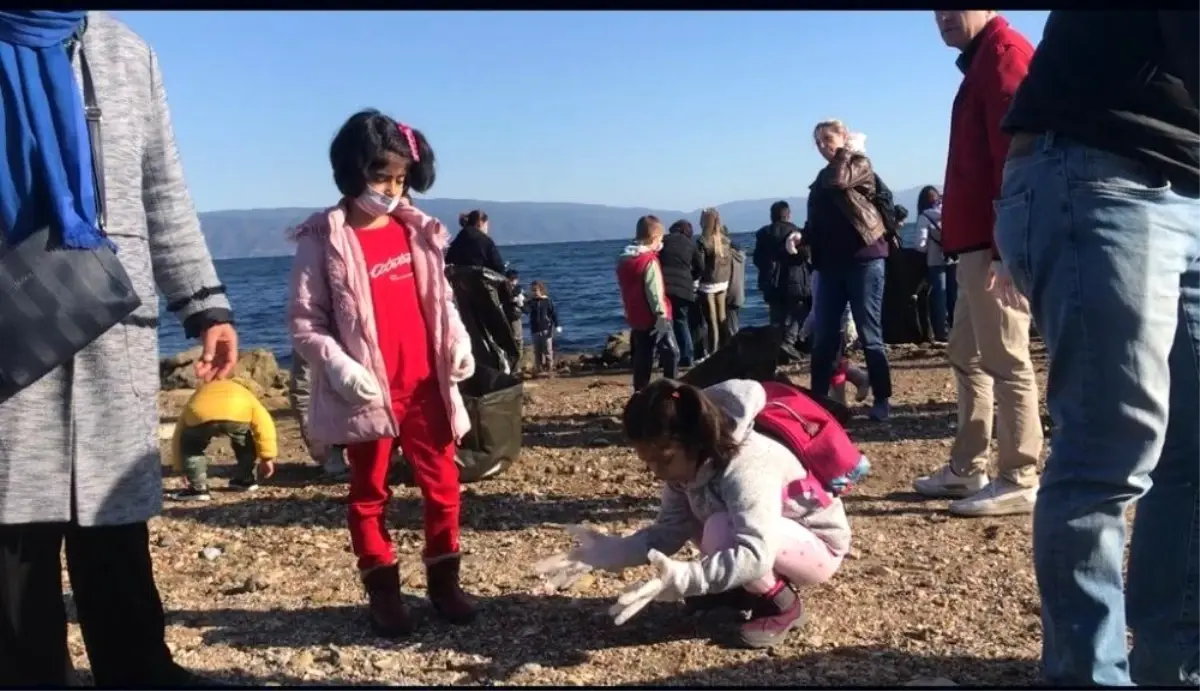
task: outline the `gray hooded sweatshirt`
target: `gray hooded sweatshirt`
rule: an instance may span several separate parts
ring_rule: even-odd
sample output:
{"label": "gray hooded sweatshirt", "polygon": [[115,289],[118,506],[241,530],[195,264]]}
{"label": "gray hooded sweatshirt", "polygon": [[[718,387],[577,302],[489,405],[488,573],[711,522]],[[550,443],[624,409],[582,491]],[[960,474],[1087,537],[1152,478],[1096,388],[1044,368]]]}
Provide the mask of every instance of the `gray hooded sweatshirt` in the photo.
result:
{"label": "gray hooded sweatshirt", "polygon": [[621,554],[612,556],[621,563],[611,565],[610,569],[647,564],[647,553],[651,548],[669,556],[676,553],[690,540],[700,536],[705,521],[715,513],[728,513],[734,533],[734,546],[688,563],[690,571],[683,596],[723,592],[761,578],[769,573],[781,548],[777,527],[781,517],[793,520],[814,533],[839,556],[849,552],[851,532],[842,501],[836,498],[824,509],[801,497],[785,497],[786,487],[808,474],[794,454],[785,446],[753,430],[754,419],[766,404],[766,394],[761,384],[750,380],[730,380],[705,389],[705,394],[735,421],[737,437],[742,447],[723,472],[715,470],[709,462],[702,465],[695,479],[686,485],[664,484],[660,511],[655,522],[619,543]]}

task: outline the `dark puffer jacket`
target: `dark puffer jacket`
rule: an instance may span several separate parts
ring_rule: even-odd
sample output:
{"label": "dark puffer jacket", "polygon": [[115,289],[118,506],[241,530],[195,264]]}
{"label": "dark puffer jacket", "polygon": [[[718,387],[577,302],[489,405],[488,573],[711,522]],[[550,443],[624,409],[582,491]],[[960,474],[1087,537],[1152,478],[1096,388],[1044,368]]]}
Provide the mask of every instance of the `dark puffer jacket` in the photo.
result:
{"label": "dark puffer jacket", "polygon": [[494,240],[484,231],[476,227],[468,227],[460,230],[448,247],[446,255],[446,263],[450,265],[463,266],[472,266],[486,268],[499,273],[505,273],[505,264]]}
{"label": "dark puffer jacket", "polygon": [[695,297],[694,282],[698,280],[703,269],[702,256],[694,240],[683,233],[668,233],[664,238],[662,248],[659,253],[659,260],[664,279],[666,294],[670,299],[678,301],[693,301]]}
{"label": "dark puffer jacket", "polygon": [[785,221],[770,224],[759,229],[756,233],[753,261],[758,273],[758,286],[766,301],[803,299],[811,296],[811,270],[807,245],[801,244],[799,253],[795,255],[789,254],[785,247],[786,240],[792,233],[800,233],[801,229],[792,223]]}

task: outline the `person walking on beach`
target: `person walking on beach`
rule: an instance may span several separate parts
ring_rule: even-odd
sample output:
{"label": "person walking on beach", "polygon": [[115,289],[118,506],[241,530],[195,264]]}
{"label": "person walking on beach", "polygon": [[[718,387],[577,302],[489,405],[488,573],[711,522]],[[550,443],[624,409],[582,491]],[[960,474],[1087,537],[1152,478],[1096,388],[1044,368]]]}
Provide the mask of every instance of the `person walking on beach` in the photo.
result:
{"label": "person walking on beach", "polygon": [[948,340],[949,326],[949,316],[953,314],[957,292],[956,261],[953,257],[948,257],[942,248],[941,209],[941,196],[935,186],[925,186],[918,194],[916,229],[918,239],[924,243],[928,282],[930,286],[930,298],[929,303],[931,327],[935,341],[943,344]]}
{"label": "person walking on beach", "polygon": [[[934,498],[955,498],[948,510],[963,517],[1032,513],[1038,490],[1037,466],[1043,441],[1036,377],[1030,354],[1030,311],[1025,301],[1003,302],[988,286],[1007,277],[992,240],[995,221],[993,201],[998,195],[1010,136],[999,127],[1018,85],[1025,77],[1033,51],[1033,46],[1002,17],[991,10],[935,11],[935,21],[945,43],[961,52],[956,63],[964,74],[951,114],[950,137],[941,221],[944,251],[959,255],[957,275],[960,294],[946,352],[957,381],[958,423],[949,461],[930,475],[917,478],[912,485],[919,494]],[[987,469],[994,414],[997,425],[998,478],[989,482]]]}
{"label": "person walking on beach", "polygon": [[801,229],[792,223],[790,205],[781,199],[770,206],[770,224],[756,231],[753,261],[758,273],[758,287],[768,308],[770,323],[785,330],[781,350],[792,360],[802,359],[797,348],[801,340],[799,335],[801,326],[809,315],[811,307],[811,276],[809,250],[806,244],[796,245],[797,253],[788,253],[786,243],[790,237],[801,235]]}
{"label": "person walking on beach", "polygon": [[677,376],[678,350],[671,325],[672,311],[666,295],[662,272],[657,255],[662,246],[664,234],[661,221],[651,214],[638,219],[633,243],[627,246],[618,259],[616,274],[626,320],[631,330],[630,342],[633,371],[633,385],[636,392],[650,383],[656,355],[663,371],[663,376],[673,379]]}
{"label": "person walking on beach", "polygon": [[835,371],[841,361],[843,322],[848,303],[862,343],[874,401],[869,414],[876,422],[888,419],[892,384],[882,331],[882,310],[885,274],[884,260],[888,253],[885,222],[873,199],[876,177],[870,161],[862,150],[860,134],[852,140],[850,132],[840,120],[817,123],[813,135],[818,152],[828,162],[811,185],[804,237],[811,248],[814,267],[819,274],[820,289],[814,296],[814,312],[811,389],[819,397],[826,397]]}
{"label": "person walking on beach", "polygon": [[526,310],[526,297],[521,288],[519,272],[514,269],[510,269],[505,272],[505,276],[509,283],[511,291],[511,295],[504,305],[505,314],[509,321],[510,328],[517,347],[517,354],[516,359],[518,363],[521,361],[523,348],[523,321],[522,316]]}
{"label": "person walking on beach", "polygon": [[[97,686],[174,688],[212,684],[179,667],[165,641],[165,617],[152,566],[147,522],[161,511],[162,487],[158,437],[158,291],[188,337],[199,339],[203,348],[195,370],[202,382],[227,376],[237,362],[237,341],[232,311],[207,250],[181,166],[156,53],[125,25],[101,11],[4,11],[0,15],[0,118],[6,121],[5,152],[0,158],[0,237],[6,250],[20,248],[43,228],[61,252],[100,252],[113,248],[140,306],[81,350],[60,348],[49,337],[59,325],[47,324],[45,334],[27,334],[58,366],[0,403],[0,671],[0,685],[22,687],[65,686],[68,681],[67,615],[63,603],[61,554],[64,550],[92,675]],[[0,368],[20,350],[11,341],[0,348]],[[11,278],[8,252],[0,256],[0,284]],[[60,306],[87,297],[56,293]]]}
{"label": "person walking on beach", "polygon": [[398,637],[411,633],[415,624],[401,593],[399,565],[386,527],[386,512],[392,493],[387,478],[393,454],[400,443],[423,499],[427,593],[436,613],[453,624],[472,621],[476,605],[460,586],[460,488],[455,444],[470,430],[470,421],[457,385],[474,374],[470,340],[445,277],[443,250],[449,235],[439,221],[398,199],[410,188],[424,193],[434,184],[435,156],[422,133],[373,109],[350,116],[329,147],[334,180],[343,198],[337,205],[314,214],[292,232],[298,246],[291,273],[290,331],[294,346],[313,367],[314,388],[310,416],[311,435],[320,442],[345,444],[350,470],[348,521],[352,547],[367,595],[370,626],[379,636]]}
{"label": "person walking on beach", "polygon": [[680,352],[679,367],[690,367],[694,363],[695,355],[690,324],[691,313],[696,309],[696,284],[703,270],[703,257],[693,238],[694,232],[692,224],[684,218],[672,223],[663,241],[663,246],[659,253],[659,262],[662,270],[666,295],[671,308],[673,333]]}
{"label": "person walking on beach", "polygon": [[731,240],[730,242],[731,272],[729,287],[726,294],[726,328],[724,336],[726,342],[731,341],[740,329],[740,311],[745,303],[745,264],[746,256],[744,250]]}
{"label": "person walking on beach", "polygon": [[211,497],[207,480],[207,448],[211,441],[219,437],[226,437],[230,440],[237,463],[237,475],[228,483],[231,490],[252,491],[257,489],[259,479],[269,478],[274,472],[274,462],[279,452],[274,420],[246,383],[235,379],[225,379],[201,384],[186,403],[176,423],[172,443],[172,460],[175,470],[184,473],[187,483],[186,489],[171,495],[178,501],[209,501]]}
{"label": "person walking on beach", "polygon": [[536,279],[531,285],[532,299],[529,307],[531,332],[534,340],[534,362],[535,372],[545,372],[553,375],[554,369],[553,340],[555,334],[561,330],[555,305],[549,294],[545,283]]}
{"label": "person walking on beach", "polygon": [[703,268],[699,278],[698,292],[703,300],[703,313],[706,337],[705,355],[713,355],[721,346],[726,332],[726,297],[732,272],[732,259],[729,239],[722,231],[722,223],[717,209],[709,208],[700,212],[701,235],[698,245],[703,261]]}
{"label": "person walking on beach", "polygon": [[[1200,686],[1200,434],[1200,228],[1200,11],[1052,11],[1044,35],[1002,125],[1012,136],[996,211],[996,244],[1012,284],[998,276],[995,288],[1008,301],[1020,301],[1012,287],[1028,298],[1051,363],[1046,402],[1056,423],[1033,517],[1033,559],[1041,596],[1043,679],[1053,686]],[[1128,510],[1136,502],[1125,584],[1123,580]],[[1133,639],[1127,653],[1127,625]]]}

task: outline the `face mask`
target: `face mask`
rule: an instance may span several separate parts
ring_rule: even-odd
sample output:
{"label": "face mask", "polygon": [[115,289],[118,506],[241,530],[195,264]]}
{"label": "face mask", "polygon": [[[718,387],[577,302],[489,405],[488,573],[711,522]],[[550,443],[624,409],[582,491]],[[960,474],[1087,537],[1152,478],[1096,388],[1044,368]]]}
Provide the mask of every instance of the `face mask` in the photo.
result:
{"label": "face mask", "polygon": [[356,200],[359,207],[366,213],[374,216],[378,216],[391,213],[398,206],[400,198],[393,198],[378,192],[368,187]]}

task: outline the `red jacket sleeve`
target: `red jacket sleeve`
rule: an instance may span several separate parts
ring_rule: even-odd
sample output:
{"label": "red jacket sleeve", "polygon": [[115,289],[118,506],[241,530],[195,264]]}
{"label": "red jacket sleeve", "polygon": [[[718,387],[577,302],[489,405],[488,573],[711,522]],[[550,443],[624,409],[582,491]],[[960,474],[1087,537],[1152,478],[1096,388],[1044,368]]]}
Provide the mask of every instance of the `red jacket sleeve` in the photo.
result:
{"label": "red jacket sleeve", "polygon": [[[987,140],[992,174],[990,182],[989,197],[994,200],[1000,195],[1004,166],[1012,136],[1002,130],[1001,123],[1007,113],[1016,91],[1027,74],[1032,56],[1032,49],[1017,45],[1008,45],[998,57],[995,68],[982,71],[983,81],[980,90],[982,96]],[[993,236],[992,249],[993,259],[1000,259]],[[989,212],[989,226],[994,230],[994,212]]]}

